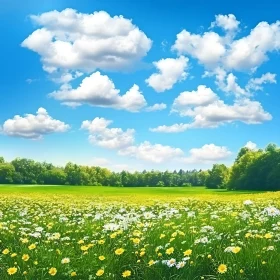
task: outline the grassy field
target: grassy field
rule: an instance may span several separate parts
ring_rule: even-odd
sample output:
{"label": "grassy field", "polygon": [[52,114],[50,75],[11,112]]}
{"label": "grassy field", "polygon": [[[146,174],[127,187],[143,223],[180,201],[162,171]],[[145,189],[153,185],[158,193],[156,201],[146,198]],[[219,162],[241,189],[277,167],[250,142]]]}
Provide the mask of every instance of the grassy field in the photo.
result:
{"label": "grassy field", "polygon": [[149,195],[154,196],[183,196],[181,197],[190,196],[218,195],[237,195],[244,194],[259,193],[260,192],[244,191],[230,191],[223,189],[219,189],[215,190],[207,189],[203,186],[197,187],[99,187],[77,186],[47,186],[25,185],[0,185],[0,193],[5,194],[5,193],[18,194],[67,194],[67,195],[71,194],[81,196],[85,195],[90,196],[117,196],[129,196],[134,195],[141,196],[145,196]]}
{"label": "grassy field", "polygon": [[110,280],[129,279],[150,280],[191,280],[238,279],[258,280],[265,279],[280,280],[280,209],[280,192],[269,193],[231,192],[220,190],[208,190],[202,187],[170,188],[136,188],[90,187],[40,186],[0,186],[0,246],[1,252],[0,279],[60,279],[106,279]]}

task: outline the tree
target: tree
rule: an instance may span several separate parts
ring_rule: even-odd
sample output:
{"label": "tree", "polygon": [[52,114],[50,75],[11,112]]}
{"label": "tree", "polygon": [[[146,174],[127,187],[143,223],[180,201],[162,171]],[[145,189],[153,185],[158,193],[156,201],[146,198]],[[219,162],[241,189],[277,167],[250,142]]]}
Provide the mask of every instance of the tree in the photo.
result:
{"label": "tree", "polygon": [[43,174],[43,180],[44,184],[53,185],[63,185],[67,182],[66,181],[67,176],[63,169],[59,168],[54,168],[50,170],[46,170]]}
{"label": "tree", "polygon": [[209,175],[205,183],[207,188],[213,188],[211,189],[221,188],[225,188],[228,177],[229,171],[227,167],[223,164],[214,164],[212,168],[209,172]]}
{"label": "tree", "polygon": [[13,165],[9,163],[0,163],[0,184],[9,184],[13,183],[13,178],[15,173],[15,169]]}

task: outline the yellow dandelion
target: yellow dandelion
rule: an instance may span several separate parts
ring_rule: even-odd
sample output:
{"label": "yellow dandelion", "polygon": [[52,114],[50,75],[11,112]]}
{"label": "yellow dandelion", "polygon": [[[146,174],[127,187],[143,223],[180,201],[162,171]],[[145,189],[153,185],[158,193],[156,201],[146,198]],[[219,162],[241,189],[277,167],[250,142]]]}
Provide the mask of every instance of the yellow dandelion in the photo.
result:
{"label": "yellow dandelion", "polygon": [[127,277],[131,276],[131,271],[129,270],[127,270],[122,273],[122,277],[126,278]]}
{"label": "yellow dandelion", "polygon": [[218,272],[222,274],[226,273],[227,271],[227,266],[224,264],[220,264],[218,268]]}
{"label": "yellow dandelion", "polygon": [[174,247],[169,247],[171,248],[166,249],[166,254],[170,255],[171,254],[174,252]]}
{"label": "yellow dandelion", "polygon": [[10,275],[15,275],[13,274],[17,273],[17,268],[16,267],[12,267],[7,269],[7,273]]}
{"label": "yellow dandelion", "polygon": [[187,249],[189,250],[184,251],[184,256],[190,256],[192,254],[192,250],[191,249]]}
{"label": "yellow dandelion", "polygon": [[82,245],[80,249],[83,251],[86,251],[90,248],[88,246],[84,245],[83,246]]}
{"label": "yellow dandelion", "polygon": [[100,277],[101,276],[104,274],[104,270],[102,269],[100,269],[96,272],[96,276]]}
{"label": "yellow dandelion", "polygon": [[51,276],[55,276],[57,273],[57,269],[53,267],[49,269],[49,273]]}
{"label": "yellow dandelion", "polygon": [[9,249],[5,249],[1,252],[6,255],[7,253],[8,255],[10,251],[9,250]]}
{"label": "yellow dandelion", "polygon": [[101,255],[103,256],[99,256],[99,260],[101,261],[105,260],[105,256]]}
{"label": "yellow dandelion", "polygon": [[32,250],[36,248],[36,244],[32,243],[34,244],[29,245],[28,248],[30,250]]}
{"label": "yellow dandelion", "polygon": [[25,262],[29,260],[29,258],[30,258],[28,254],[24,254],[22,257],[22,260],[25,261]]}
{"label": "yellow dandelion", "polygon": [[119,248],[115,250],[115,254],[118,255],[120,255],[124,253],[124,249],[123,248]]}
{"label": "yellow dandelion", "polygon": [[77,276],[77,274],[74,270],[73,272],[71,272],[70,276],[73,277]]}
{"label": "yellow dandelion", "polygon": [[233,253],[236,254],[240,252],[241,248],[239,247],[234,247],[232,250]]}

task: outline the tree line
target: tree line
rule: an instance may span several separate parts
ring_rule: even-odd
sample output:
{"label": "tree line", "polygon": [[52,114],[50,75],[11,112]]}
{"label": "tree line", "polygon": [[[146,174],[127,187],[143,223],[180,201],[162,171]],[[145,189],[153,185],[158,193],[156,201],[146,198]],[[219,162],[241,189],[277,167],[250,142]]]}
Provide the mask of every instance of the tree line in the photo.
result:
{"label": "tree line", "polygon": [[69,162],[63,167],[59,167],[49,163],[43,162],[37,162],[31,159],[17,158],[10,162],[6,162],[4,158],[0,156],[0,184],[29,184],[62,185],[108,186],[132,187],[145,186],[200,186],[204,185],[208,188],[226,188],[232,190],[280,190],[280,148],[274,144],[270,144],[264,149],[250,149],[245,147],[241,148],[232,166],[228,167],[223,164],[214,164],[210,170],[191,170],[167,171],[163,172],[154,170],[150,171],[134,172],[123,171],[119,172],[113,172],[105,168],[94,166],[85,166],[79,165]]}
{"label": "tree line", "polygon": [[232,166],[228,168],[223,164],[214,164],[211,170],[208,171],[208,176],[205,182],[206,187],[211,188],[226,188],[232,190],[280,190],[280,148],[274,144],[270,144],[264,149],[250,149],[245,147],[241,148]]}
{"label": "tree line", "polygon": [[153,171],[131,172],[126,171],[118,172],[112,172],[106,168],[95,166],[85,166],[79,165],[69,162],[63,167],[58,167],[46,162],[37,162],[31,159],[17,158],[10,162],[6,162],[3,157],[0,157],[0,184],[29,184],[62,185],[73,185],[96,186],[132,186],[130,187],[145,186],[197,186],[205,184],[205,180],[208,175],[208,171],[196,170],[187,171],[181,170],[172,172],[168,171],[163,172],[152,170]]}

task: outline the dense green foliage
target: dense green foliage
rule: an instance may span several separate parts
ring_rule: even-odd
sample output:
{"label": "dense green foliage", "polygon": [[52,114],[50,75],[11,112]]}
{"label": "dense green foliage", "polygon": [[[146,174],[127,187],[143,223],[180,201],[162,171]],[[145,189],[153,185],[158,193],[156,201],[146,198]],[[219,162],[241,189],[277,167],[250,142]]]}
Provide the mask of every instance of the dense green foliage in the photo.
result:
{"label": "dense green foliage", "polygon": [[152,170],[153,171],[131,172],[126,171],[118,172],[112,172],[108,169],[99,167],[83,166],[72,163],[67,163],[65,167],[57,167],[51,164],[45,162],[41,163],[33,160],[22,158],[17,158],[10,162],[5,162],[4,158],[0,156],[0,184],[34,184],[57,185],[110,186],[138,187],[143,186],[158,187],[171,186],[169,187],[182,186],[199,186],[206,185],[207,188],[216,189],[220,189],[227,188],[231,190],[280,190],[280,148],[273,144],[269,144],[264,150],[258,149],[241,148],[232,167],[229,168],[223,164],[214,164],[211,170],[207,171],[197,170],[186,171],[182,170],[172,172],[168,171],[163,172]]}
{"label": "dense green foliage", "polygon": [[209,176],[206,181],[206,186],[209,188],[227,188],[233,190],[280,190],[280,148],[273,144],[269,144],[264,150],[259,149],[254,150],[246,148],[242,148],[239,152],[235,161],[232,167],[228,168],[224,165],[215,164],[209,172]]}
{"label": "dense green foliage", "polygon": [[22,158],[18,158],[8,163],[2,158],[0,158],[0,184],[35,184],[58,185],[73,185],[96,186],[130,186],[134,187],[139,186],[156,186],[160,187],[167,186],[195,186],[204,185],[206,179],[208,175],[208,171],[199,171],[195,170],[189,171],[183,171],[183,170],[171,172],[167,171],[164,172],[156,171],[131,172],[123,171],[118,173],[112,172],[105,168],[97,167],[82,166],[68,162],[65,167],[57,167],[51,164],[43,162],[44,163],[36,162],[33,160]]}

